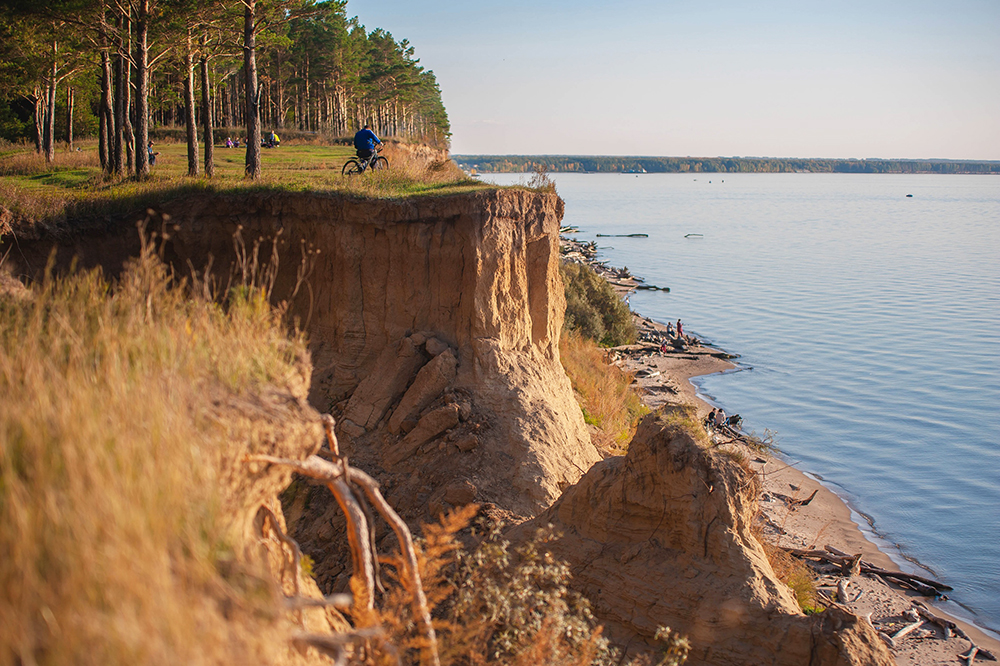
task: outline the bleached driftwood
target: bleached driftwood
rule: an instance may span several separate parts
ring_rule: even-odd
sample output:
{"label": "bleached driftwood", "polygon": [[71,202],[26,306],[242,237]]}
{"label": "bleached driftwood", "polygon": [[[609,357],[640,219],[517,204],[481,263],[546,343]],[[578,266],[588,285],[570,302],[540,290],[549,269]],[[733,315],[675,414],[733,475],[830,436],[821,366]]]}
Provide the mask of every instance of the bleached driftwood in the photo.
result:
{"label": "bleached driftwood", "polygon": [[905,626],[892,635],[892,639],[895,641],[901,640],[904,637],[918,628],[923,624],[923,620],[918,620],[914,622]]}
{"label": "bleached driftwood", "polygon": [[837,584],[837,600],[842,604],[846,604],[850,602],[848,591],[849,580],[845,578],[841,578]]}
{"label": "bleached driftwood", "polygon": [[[954,589],[947,585],[921,576],[897,571],[886,570],[861,560],[859,569],[861,573],[876,574],[901,586],[912,589],[925,596],[935,597],[940,596],[942,591],[948,591]],[[783,549],[791,554],[802,558],[818,560],[838,565],[842,568],[851,563],[852,557],[830,546],[826,546],[826,551],[789,548]]]}
{"label": "bleached driftwood", "polygon": [[285,600],[286,607],[290,610],[298,610],[308,608],[322,608],[331,607],[344,610],[350,609],[353,604],[353,599],[352,595],[346,594],[334,594],[320,599],[305,597],[290,597]]}
{"label": "bleached driftwood", "polygon": [[959,656],[959,658],[967,660],[967,666],[971,666],[977,657],[978,656],[991,661],[997,661],[996,657],[989,651],[976,645],[970,640],[970,646],[967,652]]}

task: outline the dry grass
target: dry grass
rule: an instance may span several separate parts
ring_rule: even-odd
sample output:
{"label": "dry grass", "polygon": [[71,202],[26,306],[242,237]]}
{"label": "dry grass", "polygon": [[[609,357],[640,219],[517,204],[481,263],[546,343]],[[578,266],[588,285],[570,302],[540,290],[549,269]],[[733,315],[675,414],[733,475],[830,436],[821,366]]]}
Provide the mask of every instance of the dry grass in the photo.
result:
{"label": "dry grass", "polygon": [[800,560],[794,557],[784,550],[760,538],[771,567],[778,579],[787,585],[792,591],[802,611],[808,614],[819,612],[822,608],[819,603],[814,576],[812,570]]}
{"label": "dry grass", "polygon": [[634,433],[638,422],[649,410],[642,402],[639,396],[631,387],[633,376],[608,363],[605,358],[605,352],[594,342],[575,332],[564,331],[560,341],[560,354],[563,365],[570,379],[587,423],[598,429],[594,436],[595,444],[602,450],[613,455],[623,454]]}
{"label": "dry grass", "polygon": [[261,565],[243,560],[227,530],[220,476],[248,434],[222,422],[214,396],[245,396],[300,372],[305,353],[303,342],[288,335],[265,300],[251,289],[224,308],[172,289],[165,268],[148,253],[111,286],[95,271],[35,286],[28,298],[0,297],[0,534],[0,664],[132,664],[273,663],[287,653],[274,584],[266,578]]}
{"label": "dry grass", "polygon": [[82,152],[59,152],[53,165],[46,165],[44,159],[25,147],[10,147],[0,152],[0,205],[12,211],[16,219],[32,223],[57,223],[67,218],[112,216],[121,211],[151,206],[164,197],[182,196],[188,191],[238,192],[259,190],[343,192],[363,197],[390,198],[442,194],[488,188],[485,184],[468,177],[451,161],[434,163],[417,148],[388,144],[386,151],[392,167],[387,171],[366,173],[358,177],[341,176],[342,165],[355,155],[353,149],[340,145],[321,145],[303,143],[262,151],[263,177],[251,182],[244,178],[245,149],[215,148],[215,178],[187,176],[186,144],[157,141],[155,148],[160,153],[148,179],[139,182],[132,178],[120,179],[103,175],[98,164],[95,141],[81,141]]}
{"label": "dry grass", "polygon": [[[70,150],[64,146],[60,146],[57,150],[55,164],[50,164],[45,161],[44,155],[36,153],[30,149],[9,145],[0,147],[0,176],[21,175],[27,176],[47,173],[55,171],[77,170],[92,167],[99,167],[99,160],[95,150]],[[87,144],[92,142],[83,142]]]}

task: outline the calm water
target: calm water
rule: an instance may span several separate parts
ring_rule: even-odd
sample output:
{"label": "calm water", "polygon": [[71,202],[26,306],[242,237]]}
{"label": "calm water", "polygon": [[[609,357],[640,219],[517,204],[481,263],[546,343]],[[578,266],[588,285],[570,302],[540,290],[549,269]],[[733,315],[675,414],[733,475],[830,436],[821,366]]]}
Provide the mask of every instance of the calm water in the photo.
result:
{"label": "calm water", "polygon": [[[556,174],[557,189],[567,203],[564,223],[579,226],[581,240],[597,239],[604,259],[672,292],[638,292],[631,297],[631,308],[664,322],[681,317],[687,329],[742,357],[742,371],[700,378],[702,393],[731,413],[741,413],[749,430],[776,430],[780,449],[801,469],[819,476],[868,519],[887,552],[909,571],[918,563],[955,588],[948,610],[1000,630],[1000,320],[1000,177],[977,176],[802,174]],[[646,239],[596,238],[597,233],[649,233]],[[524,182],[525,176],[496,175],[494,182]]]}

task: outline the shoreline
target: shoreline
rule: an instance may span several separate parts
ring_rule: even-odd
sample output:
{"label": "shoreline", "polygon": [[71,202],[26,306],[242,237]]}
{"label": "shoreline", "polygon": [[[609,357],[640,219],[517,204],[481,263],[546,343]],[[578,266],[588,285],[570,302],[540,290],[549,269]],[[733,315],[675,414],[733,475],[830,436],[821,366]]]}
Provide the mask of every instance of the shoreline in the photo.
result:
{"label": "shoreline", "polygon": [[[874,541],[881,540],[891,549],[892,544],[879,536],[860,512],[817,477],[797,468],[778,450],[761,453],[747,448],[750,465],[762,478],[760,506],[766,524],[764,532],[770,542],[780,547],[807,550],[831,547],[850,554],[861,553],[863,561],[881,569],[903,571],[912,567],[902,567]],[[847,609],[870,622],[884,635],[899,666],[932,666],[968,662],[959,656],[970,651],[970,644],[1000,657],[1000,637],[959,613],[948,611],[938,602],[869,574],[850,577]],[[669,404],[686,403],[692,405],[703,420],[714,407],[691,380],[698,377],[739,370],[732,360],[738,358],[688,335],[690,344],[678,349],[668,343],[666,354],[656,342],[666,336],[667,326],[634,312],[640,343],[612,349],[615,365],[636,373],[636,385],[641,389],[643,402],[653,409]],[[628,293],[643,287],[642,280],[596,260],[596,244],[578,242],[561,235],[562,258],[590,265],[628,302]],[[895,641],[889,637],[912,623],[908,615],[917,610],[953,623],[965,636],[954,635],[928,620]],[[816,586],[831,597],[836,594],[834,578],[820,575]],[[865,533],[866,526],[874,540]]]}

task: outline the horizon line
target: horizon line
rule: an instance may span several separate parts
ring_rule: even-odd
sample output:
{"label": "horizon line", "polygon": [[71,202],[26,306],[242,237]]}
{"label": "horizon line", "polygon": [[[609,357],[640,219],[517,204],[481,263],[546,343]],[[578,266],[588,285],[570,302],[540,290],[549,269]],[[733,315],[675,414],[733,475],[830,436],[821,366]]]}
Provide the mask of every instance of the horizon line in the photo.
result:
{"label": "horizon line", "polygon": [[864,162],[869,161],[892,162],[914,161],[933,162],[992,163],[1000,164],[1000,159],[950,158],[911,158],[895,157],[891,158],[877,157],[854,158],[840,157],[789,157],[767,156],[701,156],[653,155],[558,153],[535,154],[527,153],[450,153],[451,157],[507,157],[530,158],[616,158],[643,159],[732,159],[755,160],[812,160]]}

